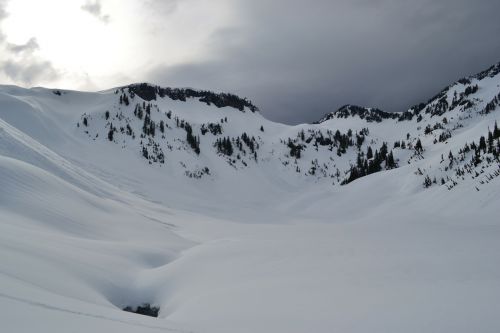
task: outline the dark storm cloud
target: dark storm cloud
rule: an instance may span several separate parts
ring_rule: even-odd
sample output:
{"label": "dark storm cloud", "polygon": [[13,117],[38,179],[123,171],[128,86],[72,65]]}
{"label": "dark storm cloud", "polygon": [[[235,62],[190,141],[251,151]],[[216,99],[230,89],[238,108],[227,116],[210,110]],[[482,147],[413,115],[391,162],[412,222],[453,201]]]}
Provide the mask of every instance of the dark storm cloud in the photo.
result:
{"label": "dark storm cloud", "polygon": [[101,1],[100,0],[90,1],[92,0],[87,0],[81,7],[82,10],[87,12],[89,13],[104,23],[108,24],[110,20],[110,16],[106,14],[103,14],[102,9]]}
{"label": "dark storm cloud", "polygon": [[500,31],[500,1],[486,0],[467,1],[463,0],[323,0],[306,1],[285,0],[240,0],[238,4],[239,24],[214,34],[210,41],[209,60],[153,69],[147,79],[167,85],[179,85],[232,91],[252,99],[269,119],[292,123],[316,120],[323,114],[348,103],[379,107],[391,111],[400,111],[437,93],[442,87],[463,76],[477,72],[500,60],[500,43],[497,36]]}

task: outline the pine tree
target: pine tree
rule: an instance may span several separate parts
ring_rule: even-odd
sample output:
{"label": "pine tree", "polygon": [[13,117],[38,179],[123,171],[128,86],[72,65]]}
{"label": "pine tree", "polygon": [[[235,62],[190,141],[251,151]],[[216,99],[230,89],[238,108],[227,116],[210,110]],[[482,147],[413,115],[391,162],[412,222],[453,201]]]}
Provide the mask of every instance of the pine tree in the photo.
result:
{"label": "pine tree", "polygon": [[149,133],[150,133],[154,138],[155,134],[156,125],[154,121],[150,121]]}
{"label": "pine tree", "polygon": [[496,139],[500,137],[500,128],[499,130],[496,120],[495,122],[493,134],[495,140]]}
{"label": "pine tree", "polygon": [[432,181],[431,179],[427,174],[424,180],[424,183],[423,184],[425,188],[427,188],[431,186],[432,186]]}
{"label": "pine tree", "polygon": [[386,142],[383,142],[382,147],[380,149],[380,159],[385,159],[387,156],[388,149],[387,144]]}
{"label": "pine tree", "polygon": [[133,133],[132,129],[128,123],[126,126],[126,131],[127,135],[131,136]]}
{"label": "pine tree", "polygon": [[421,142],[420,139],[418,139],[415,145],[415,148],[416,152],[421,153],[423,151],[423,147]]}
{"label": "pine tree", "polygon": [[196,138],[192,133],[192,128],[190,124],[186,122],[184,126],[184,127],[186,131],[186,140],[191,147],[195,152],[198,156],[200,154],[199,139],[200,138]]}
{"label": "pine tree", "polygon": [[114,129],[112,124],[111,122],[109,131],[108,133],[108,137],[109,141],[113,141],[113,139]]}
{"label": "pine tree", "polygon": [[396,167],[396,163],[395,163],[392,151],[387,155],[386,162],[386,168],[391,169]]}
{"label": "pine tree", "polygon": [[225,147],[226,153],[229,157],[230,156],[233,154],[233,149],[231,141],[229,137],[226,140],[226,145]]}
{"label": "pine tree", "polygon": [[488,153],[492,153],[493,151],[493,143],[494,145],[493,133],[489,131],[488,134]]}
{"label": "pine tree", "polygon": [[486,153],[487,145],[486,147],[486,142],[484,136],[482,136],[480,137],[479,146],[479,150],[483,150],[483,153]]}
{"label": "pine tree", "polygon": [[373,158],[373,152],[371,146],[368,146],[367,151],[366,157],[369,161],[370,160]]}
{"label": "pine tree", "polygon": [[150,119],[148,115],[146,114],[144,118],[143,129],[142,127],[144,135],[149,135],[150,131]]}
{"label": "pine tree", "polygon": [[351,167],[350,174],[349,179],[348,177],[347,183],[349,183],[359,178],[359,173],[357,168],[355,167]]}
{"label": "pine tree", "polygon": [[299,134],[300,139],[303,141],[305,141],[305,134],[303,129],[302,129]]}

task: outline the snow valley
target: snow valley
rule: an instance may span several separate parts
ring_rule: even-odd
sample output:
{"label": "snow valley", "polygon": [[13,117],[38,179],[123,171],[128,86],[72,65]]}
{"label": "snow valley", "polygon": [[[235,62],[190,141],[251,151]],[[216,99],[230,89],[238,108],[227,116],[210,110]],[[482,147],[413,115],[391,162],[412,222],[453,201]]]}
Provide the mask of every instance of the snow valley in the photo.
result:
{"label": "snow valley", "polygon": [[250,100],[235,95],[187,88],[171,88],[141,83],[94,93],[40,88],[0,87],[0,325],[4,332],[386,332],[498,332],[500,288],[500,222],[498,210],[500,203],[500,64],[452,84],[427,101],[398,114],[350,104],[328,114],[314,124],[286,125],[266,120]]}

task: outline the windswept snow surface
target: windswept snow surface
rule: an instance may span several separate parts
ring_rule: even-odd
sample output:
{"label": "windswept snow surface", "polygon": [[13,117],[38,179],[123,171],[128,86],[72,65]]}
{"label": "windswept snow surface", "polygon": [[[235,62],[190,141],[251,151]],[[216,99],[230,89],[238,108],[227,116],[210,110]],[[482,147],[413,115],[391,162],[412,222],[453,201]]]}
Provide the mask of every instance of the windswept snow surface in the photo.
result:
{"label": "windswept snow surface", "polygon": [[[127,107],[116,102],[121,90],[92,93],[11,87],[0,86],[0,331],[5,332],[250,332],[398,332],[500,332],[500,177],[491,176],[499,169],[498,162],[478,164],[478,175],[459,177],[443,167],[440,156],[478,139],[499,120],[498,110],[480,115],[485,105],[500,92],[500,77],[495,73],[485,78],[473,78],[471,84],[479,83],[475,106],[465,111],[458,106],[435,118],[425,113],[422,121],[399,122],[393,119],[370,123],[356,116],[328,119],[317,125],[288,126],[267,121],[259,113],[209,105],[190,99],[185,102],[165,98],[154,101],[159,110],[150,115],[158,121],[169,110],[174,112],[161,147],[165,149],[165,163],[150,163],[140,155],[139,136],[141,123],[130,123],[137,136],[135,140],[116,132],[112,143],[108,139],[104,111],[109,110],[116,127],[120,112],[131,114],[139,96]],[[360,130],[369,127],[368,141],[379,147],[383,140],[391,144],[411,133],[410,143],[420,138],[426,150],[416,158],[410,150],[394,149],[400,168],[374,173],[341,187],[332,177],[307,174],[312,160],[345,171],[357,159],[354,147],[341,156],[322,147],[307,146],[300,159],[289,158],[286,138],[295,138],[300,130]],[[201,136],[199,156],[185,143],[186,131],[173,125],[175,115],[190,123],[198,134],[201,124],[224,122],[223,136],[235,136],[246,132],[260,143],[259,157],[253,161],[246,155],[234,162],[215,153],[213,143],[217,136]],[[424,127],[446,117],[453,134],[446,142],[432,143],[436,133],[423,134]],[[121,311],[126,306],[136,306],[146,302],[161,307],[158,319]],[[423,174],[434,176],[448,175],[457,184],[422,186]],[[206,166],[211,170],[199,179],[186,176],[188,171],[200,170]],[[453,91],[464,88],[457,83],[445,93],[452,103]],[[82,115],[88,117],[89,126],[83,126]]]}

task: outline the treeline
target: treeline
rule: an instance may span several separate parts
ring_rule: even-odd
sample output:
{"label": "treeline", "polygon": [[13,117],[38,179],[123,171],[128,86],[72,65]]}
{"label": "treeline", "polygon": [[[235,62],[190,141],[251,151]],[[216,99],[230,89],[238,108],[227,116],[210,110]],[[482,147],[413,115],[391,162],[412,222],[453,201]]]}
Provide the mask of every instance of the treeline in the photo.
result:
{"label": "treeline", "polygon": [[399,113],[391,113],[383,111],[379,109],[374,108],[370,108],[361,107],[353,105],[345,105],[336,111],[329,114],[324,117],[315,124],[321,123],[331,119],[338,118],[347,118],[355,116],[358,116],[362,119],[364,119],[368,122],[380,122],[385,119],[399,119],[400,115]]}
{"label": "treeline", "polygon": [[483,114],[487,114],[495,110],[496,108],[500,103],[500,93],[492,99],[485,107],[480,113]]}
{"label": "treeline", "polygon": [[222,134],[222,128],[221,124],[215,123],[209,123],[207,124],[202,124],[201,128],[200,129],[202,135],[204,135],[208,132],[216,136],[217,135]]}
{"label": "treeline", "polygon": [[173,88],[167,87],[165,88],[144,83],[127,86],[132,98],[136,95],[147,101],[156,100],[157,96],[160,96],[161,98],[168,97],[174,100],[186,101],[189,98],[197,98],[208,105],[212,104],[219,108],[224,107],[231,107],[243,111],[245,107],[254,112],[258,111],[258,108],[249,100],[230,93],[216,93],[204,90],[197,90],[189,88]]}
{"label": "treeline", "polygon": [[345,185],[357,179],[383,170],[384,168],[388,170],[389,169],[397,168],[398,166],[394,158],[392,151],[388,151],[387,143],[384,142],[379,150],[373,151],[371,146],[368,146],[367,149],[366,154],[361,151],[358,153],[356,165],[351,166],[349,173],[349,177],[344,180],[341,184]]}
{"label": "treeline", "polygon": [[218,138],[214,144],[218,154],[224,155],[230,157],[237,153],[236,159],[241,159],[240,153],[247,156],[247,150],[244,146],[248,147],[249,152],[253,159],[257,162],[257,150],[259,149],[259,145],[254,137],[250,137],[245,132],[239,137],[234,138],[226,137],[222,138]]}
{"label": "treeline", "polygon": [[[477,169],[484,161],[488,164],[496,163],[500,163],[500,130],[498,126],[496,121],[493,130],[489,130],[487,136],[481,136],[478,143],[474,142],[469,144],[467,143],[454,155],[450,150],[447,157],[448,163],[445,167],[445,172],[455,167],[456,176],[462,177],[466,174],[470,174],[474,177],[478,177],[482,170],[478,173]],[[446,185],[449,190],[458,184],[456,180],[450,179],[447,175],[447,179],[441,178],[440,183],[442,185]],[[426,175],[423,182],[424,189],[438,183],[435,176],[432,180],[429,175]],[[461,166],[457,166],[459,162],[465,162],[469,157],[471,152],[472,154],[470,160]],[[443,154],[441,157],[441,163],[446,162]],[[495,173],[495,177],[499,175]],[[421,175],[423,173],[419,170]]]}
{"label": "treeline", "polygon": [[[474,152],[473,162],[476,166],[482,162],[481,155],[488,154],[492,154],[495,159],[499,162],[500,146],[500,130],[498,127],[497,122],[495,122],[494,129],[488,132],[487,138],[481,136],[479,140],[479,144],[477,146],[474,142],[471,144],[471,148]],[[467,148],[465,146],[464,150]]]}
{"label": "treeline", "polygon": [[306,144],[313,144],[317,151],[319,146],[326,146],[329,150],[333,151],[334,148],[337,148],[337,155],[341,156],[346,153],[349,147],[356,146],[359,150],[364,142],[367,135],[369,135],[369,128],[363,128],[359,133],[355,133],[350,129],[345,133],[341,133],[338,129],[334,132],[328,129],[325,134],[320,130],[308,130],[307,134],[303,129],[297,134],[297,138],[293,140],[289,137],[287,141],[281,141],[290,149],[289,154],[292,157],[299,159],[301,158],[301,152],[306,148]]}

